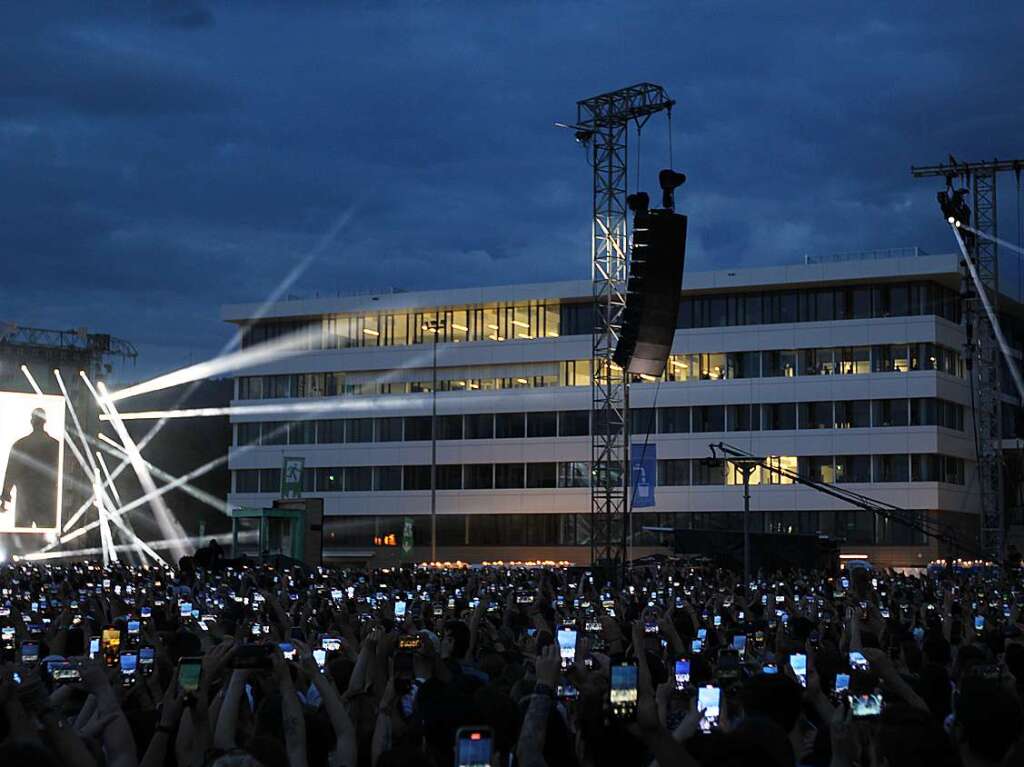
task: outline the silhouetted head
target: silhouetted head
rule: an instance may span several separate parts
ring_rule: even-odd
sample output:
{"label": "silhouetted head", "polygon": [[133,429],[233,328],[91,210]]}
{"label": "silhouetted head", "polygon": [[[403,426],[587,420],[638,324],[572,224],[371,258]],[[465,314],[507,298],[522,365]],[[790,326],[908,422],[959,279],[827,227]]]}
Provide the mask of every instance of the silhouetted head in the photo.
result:
{"label": "silhouetted head", "polygon": [[40,431],[44,428],[47,418],[45,410],[42,408],[34,408],[31,414],[31,423],[33,431]]}

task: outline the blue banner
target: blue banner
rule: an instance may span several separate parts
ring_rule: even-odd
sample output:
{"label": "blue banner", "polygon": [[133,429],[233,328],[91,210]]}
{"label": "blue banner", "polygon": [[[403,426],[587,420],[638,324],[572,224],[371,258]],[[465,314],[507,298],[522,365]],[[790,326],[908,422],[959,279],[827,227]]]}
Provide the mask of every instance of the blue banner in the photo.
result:
{"label": "blue banner", "polygon": [[656,458],[656,445],[651,443],[645,444],[641,443],[631,445],[630,453],[631,459],[631,489],[630,508],[647,508],[654,507],[656,503],[655,492],[657,467]]}

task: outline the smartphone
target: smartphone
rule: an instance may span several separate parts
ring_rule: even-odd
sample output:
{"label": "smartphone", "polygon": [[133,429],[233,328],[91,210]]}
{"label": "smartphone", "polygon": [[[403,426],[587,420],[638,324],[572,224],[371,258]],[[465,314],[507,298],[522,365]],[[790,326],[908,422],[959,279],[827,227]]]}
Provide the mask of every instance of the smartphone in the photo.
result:
{"label": "smartphone", "polygon": [[296,650],[294,646],[291,642],[283,642],[278,644],[278,646],[282,652],[285,660],[294,660],[296,655]]}
{"label": "smartphone", "polygon": [[700,654],[702,651],[702,642],[699,638],[691,641],[691,652],[695,654]]}
{"label": "smartphone", "polygon": [[186,657],[181,659],[179,667],[178,682],[180,689],[187,694],[195,693],[199,688],[202,666],[202,657]]}
{"label": "smartphone", "polygon": [[806,664],[807,658],[805,654],[798,654],[790,655],[790,665],[802,687],[807,687],[807,671]]}
{"label": "smartphone", "polygon": [[568,668],[573,662],[575,655],[577,636],[576,630],[566,626],[561,626],[557,632],[557,638],[561,660],[561,664],[563,668]]}
{"label": "smartphone", "polygon": [[120,651],[120,631],[112,627],[107,627],[102,630],[101,637],[101,652],[105,665],[109,668],[115,667]]}
{"label": "smartphone", "polygon": [[689,686],[690,680],[690,663],[689,659],[678,659],[675,663],[674,675],[675,681],[675,690],[680,691],[684,690]]}
{"label": "smartphone", "polygon": [[69,684],[81,682],[80,666],[72,661],[56,661],[48,663],[48,670],[51,680],[56,684]]}
{"label": "smartphone", "polygon": [[837,673],[835,681],[835,691],[837,695],[848,691],[850,683],[850,675],[843,673]]}
{"label": "smartphone", "polygon": [[566,701],[579,699],[579,691],[570,683],[567,680],[563,679],[559,681],[556,690],[556,697]]}
{"label": "smartphone", "polygon": [[155,660],[155,649],[150,646],[142,646],[139,651],[138,664],[143,675],[149,676],[153,672]]}
{"label": "smartphone", "polygon": [[762,666],[761,673],[766,674],[778,674],[778,667],[774,664],[766,664]]}
{"label": "smartphone", "polygon": [[193,607],[191,602],[181,601],[179,604],[179,616],[182,618],[188,618],[192,617]]}
{"label": "smartphone", "polygon": [[124,653],[120,655],[120,667],[122,682],[124,686],[129,687],[134,683],[136,675],[138,663],[138,656],[134,653]]}
{"label": "smartphone", "polygon": [[400,619],[405,617],[406,613],[406,601],[396,601],[394,608],[394,614],[396,619]]}
{"label": "smartphone", "polygon": [[974,623],[974,627],[975,631],[983,631],[985,627],[985,620],[984,616],[975,616]]}
{"label": "smartphone", "polygon": [[320,669],[324,669],[326,663],[326,659],[327,651],[323,649],[315,649],[312,653],[314,659]]}
{"label": "smartphone", "polygon": [[[341,638],[336,636],[324,635],[321,639],[321,645],[322,649],[328,652],[336,652],[341,650],[342,644]],[[399,649],[407,649],[403,647],[403,640],[408,639],[408,637],[400,637],[399,642]]]}
{"label": "smartphone", "polygon": [[127,631],[129,636],[138,636],[140,629],[140,621],[136,620],[130,620],[127,624]]}
{"label": "smartphone", "polygon": [[92,636],[89,640],[89,659],[95,659],[100,656],[101,642],[100,637],[96,636]]}
{"label": "smartphone", "polygon": [[721,689],[714,686],[705,686],[698,689],[698,700],[697,702],[698,710],[704,710],[704,716],[700,723],[700,730],[707,733],[718,728],[720,713]]}
{"label": "smartphone", "polygon": [[496,767],[494,760],[494,736],[491,728],[483,725],[478,727],[465,727],[459,728],[456,734],[456,767]]}
{"label": "smartphone", "polygon": [[[423,638],[419,634],[415,634],[411,636],[398,637],[398,650],[418,650],[423,648]],[[339,641],[339,650],[341,646]]]}
{"label": "smartphone", "polygon": [[141,619],[150,619],[152,612],[151,607],[147,606],[143,606],[141,609]]}
{"label": "smartphone", "polygon": [[636,717],[638,668],[635,664],[626,663],[613,665],[611,671],[610,703],[612,716],[621,721],[633,721]]}
{"label": "smartphone", "polygon": [[237,647],[231,660],[231,667],[235,669],[253,669],[266,668],[271,665],[270,656],[273,650],[273,645],[267,644],[252,644],[246,643]]}
{"label": "smartphone", "polygon": [[39,659],[39,646],[38,642],[26,641],[21,644],[20,649],[21,661],[24,663],[36,663]]}
{"label": "smartphone", "polygon": [[869,663],[863,654],[858,651],[851,651],[849,654],[849,664],[852,670],[859,671],[867,671],[869,668]]}
{"label": "smartphone", "polygon": [[735,635],[732,642],[732,646],[738,653],[741,659],[745,657],[745,651],[747,639],[746,635]]}
{"label": "smartphone", "polygon": [[883,707],[882,694],[877,690],[871,693],[849,694],[848,698],[852,716],[855,718],[872,718],[880,716]]}
{"label": "smartphone", "polygon": [[717,678],[724,682],[732,683],[738,681],[741,675],[740,660],[738,651],[731,649],[722,649],[719,653],[717,667]]}

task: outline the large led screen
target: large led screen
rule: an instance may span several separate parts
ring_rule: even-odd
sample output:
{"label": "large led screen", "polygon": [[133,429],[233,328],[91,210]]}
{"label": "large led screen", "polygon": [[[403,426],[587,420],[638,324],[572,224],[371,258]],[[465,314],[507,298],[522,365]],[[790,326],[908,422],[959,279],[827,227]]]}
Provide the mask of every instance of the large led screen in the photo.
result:
{"label": "large led screen", "polygon": [[61,518],[65,400],[59,396],[0,392],[0,475],[2,482],[0,493],[0,533],[45,533],[58,531]]}

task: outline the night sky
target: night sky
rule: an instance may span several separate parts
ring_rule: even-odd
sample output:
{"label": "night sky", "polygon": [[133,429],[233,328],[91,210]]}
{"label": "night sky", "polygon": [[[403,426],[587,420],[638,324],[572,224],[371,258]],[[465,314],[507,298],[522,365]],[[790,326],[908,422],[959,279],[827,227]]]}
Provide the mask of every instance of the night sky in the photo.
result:
{"label": "night sky", "polygon": [[[132,340],[143,355],[128,380],[214,355],[231,334],[218,317],[220,304],[262,300],[311,249],[320,254],[290,292],[322,295],[392,286],[410,289],[588,277],[590,178],[581,148],[552,122],[574,120],[576,100],[639,81],[660,82],[678,102],[673,115],[675,166],[690,175],[678,206],[690,215],[689,270],[799,261],[803,255],[911,245],[948,253],[954,246],[935,209],[936,181],[914,181],[908,166],[943,161],[950,151],[965,159],[1023,156],[1024,3],[797,3],[331,2],[3,2],[0,17],[0,320],[53,328],[85,326]],[[641,185],[652,190],[669,154],[665,119],[653,118],[640,140]],[[1018,239],[1013,176],[1002,182],[1001,234]],[[1018,276],[1015,256],[1004,271],[1015,292]],[[323,238],[348,213],[352,217],[334,239]]]}

